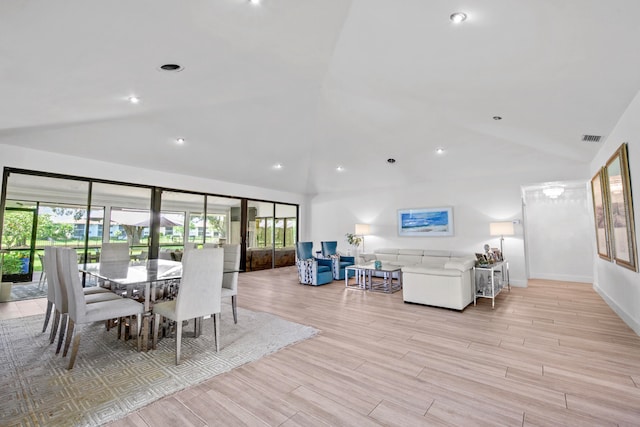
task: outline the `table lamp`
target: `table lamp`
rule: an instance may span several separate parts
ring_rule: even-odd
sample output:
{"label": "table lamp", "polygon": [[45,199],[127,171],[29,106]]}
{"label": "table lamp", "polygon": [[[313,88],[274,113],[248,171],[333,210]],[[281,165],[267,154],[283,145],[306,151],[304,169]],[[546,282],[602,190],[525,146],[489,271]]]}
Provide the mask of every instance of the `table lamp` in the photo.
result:
{"label": "table lamp", "polygon": [[511,236],[515,234],[513,221],[505,221],[503,222],[494,222],[490,223],[490,236],[500,236],[500,249],[503,259],[505,259],[503,247],[504,236]]}
{"label": "table lamp", "polygon": [[363,253],[365,253],[365,251],[364,236],[369,234],[370,232],[370,225],[368,224],[355,224],[355,235],[362,236],[363,249]]}

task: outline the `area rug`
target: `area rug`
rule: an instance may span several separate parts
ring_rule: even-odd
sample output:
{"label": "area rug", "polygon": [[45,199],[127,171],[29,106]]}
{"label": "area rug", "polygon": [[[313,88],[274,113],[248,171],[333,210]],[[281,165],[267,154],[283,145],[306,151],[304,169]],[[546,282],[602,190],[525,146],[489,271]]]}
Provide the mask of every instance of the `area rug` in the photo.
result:
{"label": "area rug", "polygon": [[259,359],[284,347],[313,336],[317,332],[314,328],[287,321],[274,315],[238,308],[238,324],[234,324],[230,306],[225,306],[221,318],[221,351],[215,352],[212,319],[205,320],[202,335],[197,338],[187,335],[194,330],[191,325],[185,326],[182,344],[181,365],[175,366],[175,339],[169,338],[161,339],[156,350],[136,352],[134,340],[126,341],[118,340],[115,330],[106,331],[103,322],[85,326],[75,366],[70,372],[66,368],[69,359],[55,355],[55,346],[48,343],[48,333],[42,333],[43,315],[0,321],[0,426],[97,426],[120,418],[160,398],[242,365]]}

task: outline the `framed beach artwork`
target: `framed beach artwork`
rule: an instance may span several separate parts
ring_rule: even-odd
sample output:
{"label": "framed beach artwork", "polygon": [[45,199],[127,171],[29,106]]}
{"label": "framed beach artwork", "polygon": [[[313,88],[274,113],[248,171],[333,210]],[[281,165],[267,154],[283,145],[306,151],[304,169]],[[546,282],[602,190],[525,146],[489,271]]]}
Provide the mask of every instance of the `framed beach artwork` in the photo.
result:
{"label": "framed beach artwork", "polygon": [[597,250],[599,256],[604,259],[608,260],[612,259],[611,254],[609,234],[608,196],[606,193],[607,185],[605,185],[606,179],[606,174],[604,168],[601,168],[595,176],[591,180],[591,185],[593,206],[596,236]]}
{"label": "framed beach artwork", "polygon": [[612,252],[612,256],[616,263],[637,272],[636,239],[634,225],[634,216],[630,180],[630,173],[628,163],[627,144],[622,144],[608,161],[605,167],[605,183],[606,189],[605,193],[607,198],[609,219],[609,228]]}
{"label": "framed beach artwork", "polygon": [[450,236],[454,236],[453,217],[453,207],[444,207],[442,208],[434,208],[404,209],[398,210],[398,232],[399,236],[414,236],[429,237]]}

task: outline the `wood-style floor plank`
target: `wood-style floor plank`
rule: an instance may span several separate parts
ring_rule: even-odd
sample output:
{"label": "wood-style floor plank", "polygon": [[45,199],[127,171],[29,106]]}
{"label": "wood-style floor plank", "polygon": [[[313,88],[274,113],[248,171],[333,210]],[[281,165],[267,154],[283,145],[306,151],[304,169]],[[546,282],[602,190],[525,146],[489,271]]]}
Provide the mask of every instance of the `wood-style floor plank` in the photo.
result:
{"label": "wood-style floor plank", "polygon": [[528,287],[501,292],[492,311],[490,300],[484,299],[460,312],[402,302],[402,291],[389,295],[346,289],[341,281],[318,287],[298,285],[295,267],[240,274],[238,304],[243,308],[267,312],[319,329],[317,336],[166,398],[112,424],[116,426],[166,425],[171,419],[186,425],[277,425],[285,426],[370,425],[428,425],[547,426],[570,425],[607,426],[640,425],[640,339],[604,302],[590,284],[537,280],[531,280]]}

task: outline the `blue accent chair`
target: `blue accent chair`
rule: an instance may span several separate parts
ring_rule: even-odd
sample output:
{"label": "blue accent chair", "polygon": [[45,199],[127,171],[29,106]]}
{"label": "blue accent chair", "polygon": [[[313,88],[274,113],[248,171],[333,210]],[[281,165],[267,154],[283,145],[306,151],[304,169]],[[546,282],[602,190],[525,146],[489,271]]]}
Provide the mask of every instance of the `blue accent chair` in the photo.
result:
{"label": "blue accent chair", "polygon": [[319,259],[313,257],[313,242],[296,242],[296,265],[298,270],[299,282],[302,284],[314,285],[314,286],[326,284],[333,281],[332,268],[331,260]]}
{"label": "blue accent chair", "polygon": [[[355,264],[355,257],[343,256],[337,253],[337,241],[321,241],[322,254],[324,258],[332,260],[332,272],[334,280],[345,280],[345,267],[350,266]],[[353,277],[353,271],[349,271],[349,277]]]}

